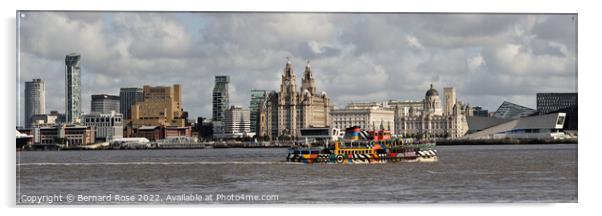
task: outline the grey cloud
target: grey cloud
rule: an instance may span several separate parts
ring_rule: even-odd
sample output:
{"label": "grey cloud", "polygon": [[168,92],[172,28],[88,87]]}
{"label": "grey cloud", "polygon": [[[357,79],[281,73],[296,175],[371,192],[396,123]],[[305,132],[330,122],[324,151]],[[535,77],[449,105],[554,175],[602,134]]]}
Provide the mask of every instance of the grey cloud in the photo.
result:
{"label": "grey cloud", "polygon": [[538,23],[533,26],[533,34],[537,36],[538,39],[553,41],[564,44],[569,47],[573,47],[576,45],[574,41],[577,35],[576,30],[577,15],[573,14],[569,14],[565,15],[558,15],[541,17]]}
{"label": "grey cloud", "polygon": [[117,33],[117,37],[124,41],[128,42],[128,52],[135,57],[148,59],[159,58],[180,58],[189,56],[193,38],[183,25],[179,23],[175,16],[168,14],[162,15],[158,15],[150,13],[119,13],[113,17],[113,24]]}

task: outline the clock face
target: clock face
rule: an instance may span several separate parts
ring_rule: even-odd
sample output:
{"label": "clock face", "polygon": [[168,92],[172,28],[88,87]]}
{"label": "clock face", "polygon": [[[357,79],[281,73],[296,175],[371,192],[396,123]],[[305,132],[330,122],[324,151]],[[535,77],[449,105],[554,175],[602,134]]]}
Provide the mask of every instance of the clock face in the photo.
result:
{"label": "clock face", "polygon": [[289,81],[287,79],[285,82],[285,85],[289,85]]}

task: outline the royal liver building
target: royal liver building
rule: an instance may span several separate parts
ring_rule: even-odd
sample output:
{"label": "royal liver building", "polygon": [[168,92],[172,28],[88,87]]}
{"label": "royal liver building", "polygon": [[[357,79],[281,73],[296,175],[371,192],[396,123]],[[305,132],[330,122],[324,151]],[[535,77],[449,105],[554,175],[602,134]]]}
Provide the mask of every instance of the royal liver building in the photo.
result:
{"label": "royal liver building", "polygon": [[280,88],[280,92],[274,92],[270,93],[265,106],[266,125],[266,132],[269,137],[273,139],[277,137],[298,137],[302,128],[325,127],[329,127],[329,113],[330,101],[325,92],[317,93],[317,90],[309,62],[306,64],[302,79],[301,89],[297,89],[296,80],[296,76],[293,70],[290,58],[286,64],[283,73]]}

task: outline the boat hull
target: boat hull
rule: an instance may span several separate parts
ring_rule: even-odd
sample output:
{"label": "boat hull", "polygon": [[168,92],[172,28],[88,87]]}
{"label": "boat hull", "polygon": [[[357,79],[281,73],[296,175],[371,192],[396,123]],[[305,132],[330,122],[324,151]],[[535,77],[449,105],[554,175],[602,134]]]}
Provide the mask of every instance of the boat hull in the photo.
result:
{"label": "boat hull", "polygon": [[311,164],[317,163],[326,164],[380,164],[384,163],[407,162],[435,162],[439,160],[436,154],[436,150],[431,150],[428,154],[420,153],[396,153],[374,154],[338,154],[340,155],[332,154],[299,154],[289,153],[287,157],[287,162],[293,162]]}

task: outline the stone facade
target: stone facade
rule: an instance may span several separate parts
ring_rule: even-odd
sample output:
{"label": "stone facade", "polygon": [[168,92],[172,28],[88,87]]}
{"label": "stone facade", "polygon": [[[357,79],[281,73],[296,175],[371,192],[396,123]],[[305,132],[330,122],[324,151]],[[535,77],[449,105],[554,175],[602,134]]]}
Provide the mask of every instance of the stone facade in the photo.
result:
{"label": "stone facade", "polygon": [[309,61],[306,66],[302,78],[302,84],[300,89],[297,89],[296,80],[296,76],[293,70],[290,59],[286,64],[283,73],[279,92],[274,92],[269,94],[266,105],[266,115],[266,131],[268,136],[273,139],[280,136],[295,137],[299,137],[301,128],[320,127],[328,127],[330,115],[330,101],[325,92],[317,93],[317,90]]}
{"label": "stone facade", "polygon": [[177,84],[172,87],[168,86],[151,87],[145,85],[143,89],[144,95],[144,99],[142,102],[138,102],[132,107],[131,112],[132,127],[137,128],[143,126],[170,126],[185,127],[185,120],[183,117],[183,109],[181,105],[181,86]]}
{"label": "stone facade", "polygon": [[49,127],[44,127],[36,128],[34,134],[36,143],[45,144],[64,144],[68,147],[78,146],[83,145],[87,145],[95,143],[95,130],[94,126],[63,125],[56,125]]}
{"label": "stone facade", "polygon": [[456,98],[456,91],[454,87],[446,87],[448,88],[444,88],[444,115],[449,116],[451,116],[453,112],[453,108],[455,105],[457,101]]}
{"label": "stone facade", "polygon": [[343,129],[355,126],[358,126],[366,130],[387,130],[395,133],[395,114],[394,110],[387,109],[377,104],[359,104],[350,104],[341,109],[334,109],[330,112],[333,127]]}
{"label": "stone facade", "polygon": [[423,110],[419,113],[414,111],[414,107],[410,107],[410,112],[404,113],[397,111],[395,127],[400,135],[404,137],[434,137],[457,138],[463,136],[468,130],[468,126],[465,113],[469,106],[463,104],[455,101],[455,92],[452,97],[446,97],[450,103],[448,104],[454,104],[450,114],[445,116],[442,110],[438,92],[431,84],[431,88],[427,92],[423,101]]}

